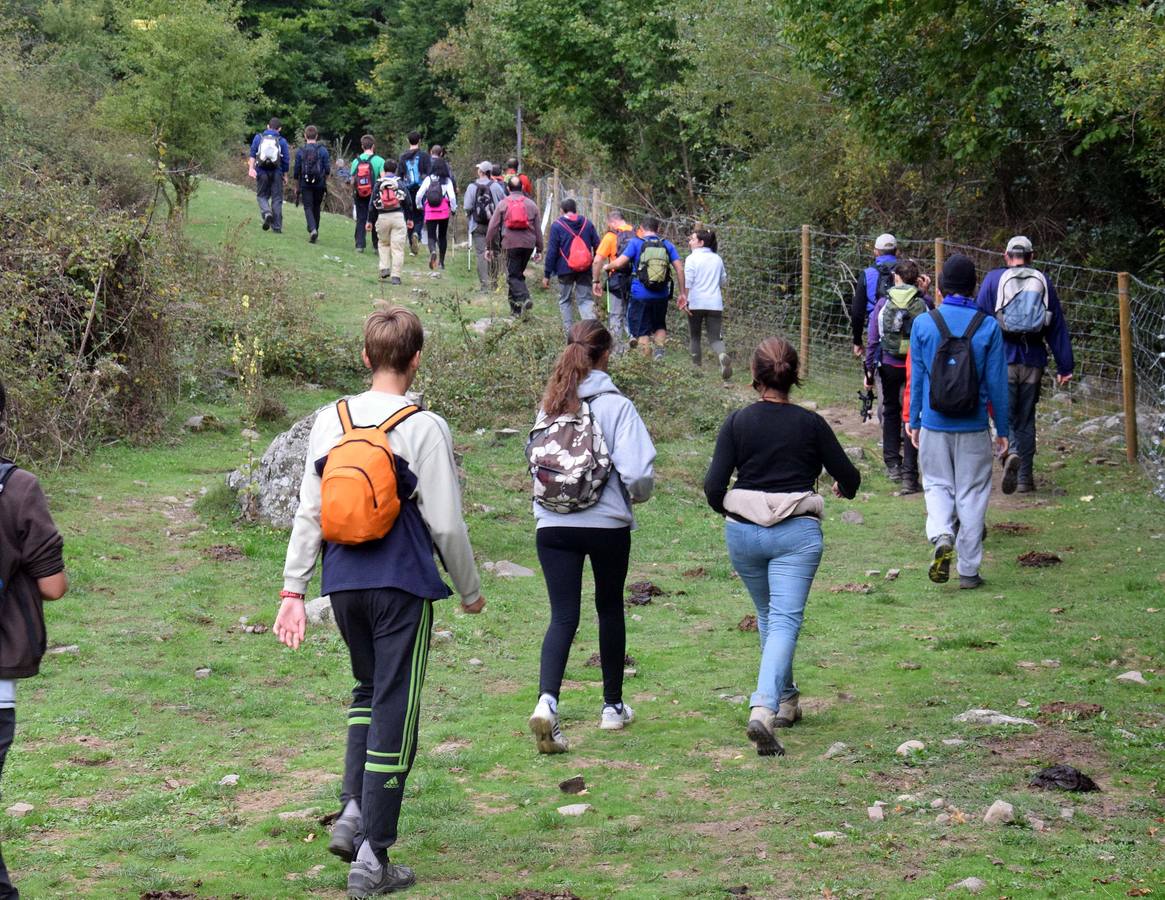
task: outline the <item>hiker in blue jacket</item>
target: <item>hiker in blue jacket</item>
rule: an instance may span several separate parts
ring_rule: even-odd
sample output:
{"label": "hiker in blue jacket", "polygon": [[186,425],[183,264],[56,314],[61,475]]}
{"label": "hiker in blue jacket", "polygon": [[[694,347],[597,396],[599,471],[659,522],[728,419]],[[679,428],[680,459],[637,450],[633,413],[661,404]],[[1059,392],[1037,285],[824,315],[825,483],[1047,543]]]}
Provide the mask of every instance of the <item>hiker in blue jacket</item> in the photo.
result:
{"label": "hiker in blue jacket", "polygon": [[[1000,458],[1007,451],[1009,429],[1007,375],[1001,330],[995,320],[979,310],[973,297],[976,283],[975,263],[965,255],[955,254],[946,261],[939,281],[944,304],[913,322],[910,339],[911,381],[909,435],[918,452],[927,509],[926,535],[935,548],[929,576],[934,583],[946,583],[957,545],[957,567],[960,589],[974,589],[985,583],[979,574],[985,516],[991,489],[992,443],[988,428],[989,404],[996,431],[995,449]],[[947,407],[963,402],[965,411],[953,412]],[[953,382],[952,372],[970,376]],[[959,352],[967,349],[962,339],[970,339],[969,355]]]}
{"label": "hiker in blue jacket", "polygon": [[886,296],[888,289],[894,285],[892,271],[897,262],[896,249],[896,238],[892,234],[884,233],[875,238],[875,258],[873,264],[864,269],[862,275],[855,284],[853,297],[850,310],[854,357],[862,358],[867,321],[880,297]]}
{"label": "hiker in blue jacket", "polygon": [[[572,295],[578,307],[580,319],[596,319],[590,287],[592,265],[599,240],[596,229],[590,221],[577,213],[576,200],[567,197],[559,204],[563,215],[552,224],[545,256],[543,285],[544,289],[549,289],[549,280],[552,275],[557,278],[560,290],[559,305],[565,334],[569,335],[573,319]],[[572,269],[570,257],[575,237],[579,238],[588,252],[584,267]]]}
{"label": "hiker in blue jacket", "polygon": [[318,233],[322,203],[327,191],[326,180],[331,168],[331,160],[326,147],[318,142],[318,129],[313,125],[308,125],[304,130],[305,145],[296,150],[293,177],[296,183],[297,196],[303,205],[310,242],[315,243],[318,237]]}
{"label": "hiker in blue jacket", "polygon": [[1035,489],[1033,466],[1036,447],[1035,416],[1050,347],[1056,363],[1056,384],[1064,387],[1073,376],[1074,358],[1068,330],[1061,303],[1051,280],[1046,274],[1032,267],[1033,249],[1029,238],[1019,235],[1011,238],[1006,247],[1004,267],[993,270],[985,276],[977,297],[978,308],[997,319],[1002,329],[1008,372],[1010,423],[1013,451],[1005,461],[1003,489],[1006,494],[1016,490],[1024,494]]}
{"label": "hiker in blue jacket", "polygon": [[268,127],[254,136],[250,146],[248,175],[256,180],[256,190],[257,200],[262,219],[262,230],[272,230],[277,233],[282,232],[282,208],[285,179],[290,167],[290,149],[287,141],[280,135],[281,121],[274,117],[269,120]]}

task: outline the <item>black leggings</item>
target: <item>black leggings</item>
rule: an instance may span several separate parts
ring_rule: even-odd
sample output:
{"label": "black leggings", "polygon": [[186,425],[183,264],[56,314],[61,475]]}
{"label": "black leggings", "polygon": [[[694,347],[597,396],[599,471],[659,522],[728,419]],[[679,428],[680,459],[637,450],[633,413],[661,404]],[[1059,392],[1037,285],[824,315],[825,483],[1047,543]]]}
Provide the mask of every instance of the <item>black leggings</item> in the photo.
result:
{"label": "black leggings", "polygon": [[449,219],[441,219],[439,220],[428,220],[426,224],[429,252],[433,254],[439,246],[439,264],[444,267],[447,247],[447,238]]}
{"label": "black leggings", "polygon": [[628,568],[630,545],[630,528],[547,527],[537,529],[536,541],[538,556],[547,585],[551,610],[551,620],[542,645],[540,680],[540,692],[558,697],[571,646],[579,626],[584,558],[589,555],[595,582],[595,604],[599,622],[599,643],[602,666],[604,704],[621,704],[626,637],[623,604],[623,590]]}

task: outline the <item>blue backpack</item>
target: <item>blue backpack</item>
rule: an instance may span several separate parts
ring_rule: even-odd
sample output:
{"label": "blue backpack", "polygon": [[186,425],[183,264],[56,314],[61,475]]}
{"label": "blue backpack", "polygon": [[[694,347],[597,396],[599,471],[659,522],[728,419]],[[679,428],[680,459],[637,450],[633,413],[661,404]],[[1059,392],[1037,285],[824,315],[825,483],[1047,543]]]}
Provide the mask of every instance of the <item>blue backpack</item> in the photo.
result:
{"label": "blue backpack", "polygon": [[420,154],[419,152],[406,160],[405,166],[408,186],[412,188],[417,188],[421,184],[422,178],[420,172]]}
{"label": "blue backpack", "polygon": [[1021,266],[1006,269],[1001,276],[996,294],[995,317],[1003,332],[1007,334],[1039,334],[1051,323],[1048,286],[1045,276],[1034,268]]}

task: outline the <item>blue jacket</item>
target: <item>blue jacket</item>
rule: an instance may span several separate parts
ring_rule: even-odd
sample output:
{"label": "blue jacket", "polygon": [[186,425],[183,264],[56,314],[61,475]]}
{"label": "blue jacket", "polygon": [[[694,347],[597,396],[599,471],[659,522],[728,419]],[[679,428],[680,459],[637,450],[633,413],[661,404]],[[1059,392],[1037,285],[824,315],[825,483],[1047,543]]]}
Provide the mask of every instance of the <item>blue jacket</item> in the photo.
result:
{"label": "blue jacket", "polygon": [[[939,331],[929,314],[916,319],[912,325],[910,354],[911,360],[910,426],[913,431],[922,427],[932,431],[955,432],[972,432],[986,430],[988,425],[988,402],[992,407],[992,416],[998,436],[1007,437],[1009,432],[1009,390],[1001,329],[991,316],[982,322],[972,339],[972,350],[980,385],[980,401],[977,410],[971,416],[956,418],[933,411],[929,405],[930,371],[941,341]],[[945,297],[939,311],[952,335],[963,335],[977,310],[976,302],[969,298],[955,294]]]}
{"label": "blue jacket", "polygon": [[[1056,362],[1058,375],[1070,375],[1074,369],[1074,358],[1067,326],[1060,301],[1050,278],[1044,272],[1048,287],[1048,298],[1051,322],[1041,335],[1004,336],[1004,345],[1008,365],[1017,364],[1040,368],[1047,368],[1049,344]],[[977,306],[991,317],[995,315],[995,304],[999,282],[1006,268],[999,268],[988,272],[983,281],[977,297]]]}
{"label": "blue jacket", "polygon": [[861,279],[855,282],[853,296],[850,307],[850,314],[854,346],[862,346],[867,324],[876,304],[876,291],[879,275],[877,266],[884,264],[894,265],[898,261],[895,254],[881,254],[876,257],[874,265],[865,268]]}
{"label": "blue jacket", "polygon": [[[591,251],[592,258],[600,240],[593,224],[580,214],[572,221],[563,216],[558,218],[551,226],[544,262],[544,277],[548,278],[554,275],[561,277],[581,274],[571,270],[567,262],[567,258],[573,238],[577,233]],[[590,271],[589,266],[585,273],[589,279]]]}
{"label": "blue jacket", "polygon": [[[329,153],[324,145],[318,143],[314,145],[317,149],[318,157],[323,176],[318,186],[323,187],[331,170],[331,162]],[[305,175],[304,168],[305,164],[304,157],[305,150],[307,145],[300,147],[296,149],[293,176],[296,181],[303,185]]]}
{"label": "blue jacket", "polygon": [[271,129],[267,129],[255,135],[251,143],[250,152],[250,159],[256,160],[260,142],[264,135],[273,135],[279,138],[279,143],[281,156],[280,163],[280,169],[283,174],[288,173],[290,166],[290,150],[288,142],[278,132]]}

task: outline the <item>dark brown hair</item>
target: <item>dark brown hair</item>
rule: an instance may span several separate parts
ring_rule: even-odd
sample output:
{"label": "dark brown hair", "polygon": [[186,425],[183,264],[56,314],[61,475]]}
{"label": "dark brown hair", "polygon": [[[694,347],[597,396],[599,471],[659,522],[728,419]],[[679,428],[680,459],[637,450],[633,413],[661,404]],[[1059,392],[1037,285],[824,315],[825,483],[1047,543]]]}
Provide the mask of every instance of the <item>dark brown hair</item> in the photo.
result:
{"label": "dark brown hair", "polygon": [[770,389],[787,394],[793,386],[801,384],[798,373],[799,367],[798,354],[792,343],[782,337],[770,337],[761,341],[752,356],[751,367],[753,378],[752,386],[757,390]]}
{"label": "dark brown hair", "polygon": [[399,373],[405,373],[413,357],[423,348],[424,334],[420,320],[414,312],[403,307],[385,304],[379,307],[366,319],[364,331],[364,349],[373,371],[390,370]]}
{"label": "dark brown hair", "polygon": [[605,327],[595,319],[577,321],[571,328],[567,346],[558,357],[543,396],[542,408],[547,417],[552,418],[568,413],[576,413],[581,405],[577,387],[612,345],[612,337]]}
{"label": "dark brown hair", "polygon": [[375,140],[373,136],[369,134],[366,134],[361,137],[361,148],[366,151],[374,149],[375,144]]}
{"label": "dark brown hair", "polygon": [[893,273],[899,276],[905,284],[912,285],[916,285],[920,274],[920,269],[916,261],[912,259],[906,259],[898,262],[893,269]]}
{"label": "dark brown hair", "polygon": [[307,140],[318,140],[318,130],[316,126],[312,125],[307,125],[304,130],[304,138]]}

